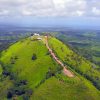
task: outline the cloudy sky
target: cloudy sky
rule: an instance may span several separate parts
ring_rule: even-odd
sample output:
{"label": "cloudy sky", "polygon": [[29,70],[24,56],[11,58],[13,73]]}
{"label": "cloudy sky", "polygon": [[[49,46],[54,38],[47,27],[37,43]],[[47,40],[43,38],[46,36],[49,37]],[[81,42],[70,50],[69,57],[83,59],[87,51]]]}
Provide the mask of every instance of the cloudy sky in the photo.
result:
{"label": "cloudy sky", "polygon": [[[26,19],[30,21],[28,22],[32,22],[28,19],[42,19],[44,22],[44,17],[46,21],[48,19],[54,21],[55,21],[56,18],[58,22],[59,21],[58,19],[65,21],[64,20],[64,19],[68,20],[73,21],[77,20],[80,24],[82,19],[83,20],[87,22],[87,21],[91,22],[91,21],[95,23],[93,24],[99,24],[96,22],[100,21],[100,0],[0,0],[0,21],[7,21],[8,18],[10,21],[16,19],[16,20],[20,19],[21,20]],[[79,18],[79,22],[78,20]]]}

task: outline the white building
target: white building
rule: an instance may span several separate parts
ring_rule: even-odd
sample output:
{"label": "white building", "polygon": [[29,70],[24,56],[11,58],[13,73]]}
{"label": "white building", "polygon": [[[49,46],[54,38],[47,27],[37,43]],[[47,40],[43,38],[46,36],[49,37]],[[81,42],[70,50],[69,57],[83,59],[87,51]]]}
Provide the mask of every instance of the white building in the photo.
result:
{"label": "white building", "polygon": [[37,33],[34,33],[35,36],[41,36]]}

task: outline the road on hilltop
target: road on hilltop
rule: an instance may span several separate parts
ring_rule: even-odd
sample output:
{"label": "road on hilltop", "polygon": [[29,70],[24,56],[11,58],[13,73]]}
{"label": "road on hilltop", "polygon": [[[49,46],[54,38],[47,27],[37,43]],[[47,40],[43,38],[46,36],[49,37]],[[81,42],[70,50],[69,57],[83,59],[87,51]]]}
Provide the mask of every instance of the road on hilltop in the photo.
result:
{"label": "road on hilltop", "polygon": [[66,66],[64,66],[64,64],[57,58],[55,54],[49,46],[48,41],[48,36],[45,36],[45,42],[46,46],[49,51],[51,55],[55,60],[55,61],[63,67],[63,73],[69,77],[74,77],[74,75],[71,71],[66,68]]}

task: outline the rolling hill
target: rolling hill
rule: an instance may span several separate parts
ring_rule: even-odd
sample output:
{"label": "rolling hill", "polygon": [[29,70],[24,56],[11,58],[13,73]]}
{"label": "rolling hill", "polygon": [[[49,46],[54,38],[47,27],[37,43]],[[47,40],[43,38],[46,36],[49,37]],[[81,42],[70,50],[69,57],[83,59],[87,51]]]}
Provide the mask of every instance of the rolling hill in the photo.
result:
{"label": "rolling hill", "polygon": [[49,38],[49,44],[58,57],[66,64],[70,66],[69,67],[77,72],[92,82],[96,87],[97,88],[100,90],[100,71],[98,70],[99,68],[99,66],[97,66],[94,64],[90,62],[81,56],[80,56],[71,50],[69,46],[64,45],[62,42],[55,38]]}
{"label": "rolling hill", "polygon": [[45,44],[45,37],[43,36],[35,37],[37,36],[31,36],[33,37],[26,38],[15,43],[6,50],[5,50],[1,53],[0,62],[0,100],[14,99],[17,100],[90,100],[99,100],[100,98],[100,93],[98,89],[100,85],[99,86],[100,80],[100,75],[99,71],[97,71],[98,66],[96,66],[82,57],[73,52],[70,48],[57,39],[53,37],[49,37],[48,39],[49,45],[58,58],[65,64],[68,69],[69,70],[73,72],[75,76],[73,77],[69,77],[65,75],[62,71],[63,70],[61,66],[53,59]]}

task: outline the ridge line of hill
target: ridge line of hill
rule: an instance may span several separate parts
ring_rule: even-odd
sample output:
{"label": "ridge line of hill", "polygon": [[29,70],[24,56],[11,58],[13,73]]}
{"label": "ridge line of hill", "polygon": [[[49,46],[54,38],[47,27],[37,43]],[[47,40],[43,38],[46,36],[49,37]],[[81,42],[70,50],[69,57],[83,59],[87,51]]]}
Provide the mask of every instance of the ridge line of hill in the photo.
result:
{"label": "ridge line of hill", "polygon": [[51,55],[55,60],[57,63],[61,65],[62,68],[63,66],[63,72],[66,76],[70,77],[74,77],[74,75],[71,71],[66,68],[66,66],[64,66],[64,64],[57,58],[55,54],[49,46],[48,41],[48,36],[45,36],[45,42],[46,46],[49,51]]}

